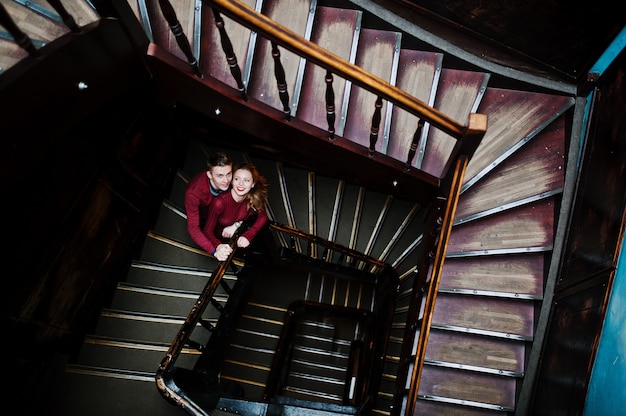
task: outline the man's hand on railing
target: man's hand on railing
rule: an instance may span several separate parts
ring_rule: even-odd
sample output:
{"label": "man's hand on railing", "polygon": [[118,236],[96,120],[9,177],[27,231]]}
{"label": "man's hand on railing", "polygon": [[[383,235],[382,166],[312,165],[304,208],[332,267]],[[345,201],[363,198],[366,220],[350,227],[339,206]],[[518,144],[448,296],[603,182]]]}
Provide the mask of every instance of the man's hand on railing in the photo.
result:
{"label": "man's hand on railing", "polygon": [[226,261],[233,250],[231,246],[228,244],[219,244],[214,252],[214,256],[220,261]]}

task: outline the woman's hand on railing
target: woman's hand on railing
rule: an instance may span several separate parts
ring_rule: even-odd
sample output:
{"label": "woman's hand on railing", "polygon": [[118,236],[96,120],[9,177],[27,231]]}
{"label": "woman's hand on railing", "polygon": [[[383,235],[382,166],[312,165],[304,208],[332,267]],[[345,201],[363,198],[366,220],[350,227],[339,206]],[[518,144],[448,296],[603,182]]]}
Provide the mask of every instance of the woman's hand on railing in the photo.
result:
{"label": "woman's hand on railing", "polygon": [[250,241],[245,237],[242,236],[237,239],[237,246],[241,248],[245,248],[249,246],[250,245]]}
{"label": "woman's hand on railing", "polygon": [[224,228],[222,232],[222,236],[225,238],[230,238],[234,236],[238,229],[241,225],[241,222],[238,221],[231,225]]}

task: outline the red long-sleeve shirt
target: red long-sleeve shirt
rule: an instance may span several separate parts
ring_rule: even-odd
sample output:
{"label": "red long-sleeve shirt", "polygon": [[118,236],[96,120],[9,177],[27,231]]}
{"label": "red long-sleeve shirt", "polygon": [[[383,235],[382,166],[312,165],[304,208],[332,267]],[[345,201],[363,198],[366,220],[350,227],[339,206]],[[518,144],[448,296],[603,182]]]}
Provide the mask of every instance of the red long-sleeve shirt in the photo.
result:
{"label": "red long-sleeve shirt", "polygon": [[[233,199],[230,190],[214,198],[204,229],[204,233],[214,247],[216,247],[220,244],[227,242],[229,240],[222,237],[222,232],[224,228],[233,224],[238,221],[244,221],[253,210],[247,208],[247,201],[237,202]],[[257,234],[268,221],[267,213],[264,209],[258,213],[257,219],[250,228],[241,235],[251,242]]]}
{"label": "red long-sleeve shirt", "polygon": [[209,240],[203,231],[208,215],[210,205],[218,192],[217,190],[211,190],[211,184],[205,170],[191,178],[186,188],[185,195],[185,207],[187,218],[187,229],[190,236],[196,244],[209,253],[213,253],[215,247]]}

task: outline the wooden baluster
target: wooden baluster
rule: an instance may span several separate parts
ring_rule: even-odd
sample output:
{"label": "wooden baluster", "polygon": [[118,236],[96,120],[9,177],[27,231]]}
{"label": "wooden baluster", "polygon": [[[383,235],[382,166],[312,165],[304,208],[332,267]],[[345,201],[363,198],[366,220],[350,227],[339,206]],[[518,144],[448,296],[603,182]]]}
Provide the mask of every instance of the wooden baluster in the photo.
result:
{"label": "wooden baluster", "polygon": [[31,56],[38,57],[39,53],[37,49],[34,45],[29,37],[23,32],[19,28],[15,23],[3,5],[0,2],[0,25],[4,27],[10,34],[13,38],[16,43]]}
{"label": "wooden baluster", "polygon": [[65,24],[72,32],[77,33],[81,32],[80,28],[73,17],[69,14],[63,5],[60,0],[47,0],[48,2],[55,10],[60,16]]}
{"label": "wooden baluster", "polygon": [[406,163],[406,169],[410,168],[411,164],[416,152],[422,133],[425,122],[422,118],[418,122],[418,126],[413,136],[408,155]]}
{"label": "wooden baluster", "polygon": [[334,141],[335,135],[335,123],[336,119],[335,106],[335,95],[333,87],[333,75],[328,69],[325,77],[326,89],[325,96],[329,138]]}
{"label": "wooden baluster", "polygon": [[285,114],[287,121],[291,119],[289,103],[289,95],[287,91],[287,86],[285,73],[284,69],[280,60],[280,52],[276,43],[272,41],[271,43],[272,49],[272,55],[274,62],[274,70],[280,99],[283,105],[283,110]]}
{"label": "wooden baluster", "polygon": [[159,5],[163,15],[167,21],[179,47],[186,57],[189,64],[197,77],[202,78],[202,75],[200,71],[198,62],[193,53],[187,37],[183,31],[182,27],[171,4],[168,0],[159,0]]}
{"label": "wooden baluster", "polygon": [[381,119],[382,101],[382,97],[378,96],[375,105],[375,110],[372,119],[372,123],[370,135],[370,143],[368,155],[371,156],[375,153],[375,146],[377,142]]}
{"label": "wooden baluster", "polygon": [[238,64],[231,41],[225,29],[225,23],[218,10],[213,8],[214,19],[220,35],[220,40],[222,48],[225,54],[230,71],[237,85],[237,87],[244,101],[247,101],[247,96],[241,70]]}

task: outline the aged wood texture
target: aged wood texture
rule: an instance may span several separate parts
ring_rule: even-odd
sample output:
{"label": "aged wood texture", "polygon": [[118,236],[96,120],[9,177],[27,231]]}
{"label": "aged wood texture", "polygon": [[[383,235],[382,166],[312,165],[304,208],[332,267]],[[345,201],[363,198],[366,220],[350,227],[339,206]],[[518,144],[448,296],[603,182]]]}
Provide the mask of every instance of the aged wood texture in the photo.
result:
{"label": "aged wood texture", "polygon": [[[392,65],[394,61],[394,53],[399,33],[369,29],[362,29],[355,64],[385,81],[391,83]],[[353,84],[351,88],[347,114],[344,128],[342,136],[354,142],[369,148],[370,142],[369,138],[372,125],[372,118],[375,109],[376,95]],[[381,142],[380,137],[375,147],[378,152],[381,148]],[[383,101],[382,114],[386,113],[387,103]],[[383,119],[380,126],[385,125]]]}
{"label": "aged wood texture", "polygon": [[[221,81],[234,88],[237,88],[237,84],[230,71],[226,56],[221,43],[220,35],[216,26],[215,20],[215,16],[212,9],[205,4],[202,8],[202,18],[201,35],[202,51],[199,59],[201,72],[205,75],[209,76]],[[224,27],[236,58],[236,62],[243,71],[247,63],[247,56],[250,39],[250,30],[244,26],[232,20],[222,13],[221,16],[224,21]],[[241,1],[250,7],[254,7],[254,0]]]}
{"label": "aged wood texture", "polygon": [[[433,87],[436,77],[441,69],[441,63],[442,55],[438,53],[401,49],[398,72],[397,86],[413,95],[420,100],[431,105],[436,92]],[[419,118],[401,108],[394,106],[392,115],[391,126],[385,152],[388,155],[403,162],[406,162],[414,135],[416,131]]]}
{"label": "aged wood texture", "polygon": [[[177,42],[176,37],[169,26],[162,13],[157,0],[147,0],[146,3],[150,20],[154,42],[164,48],[169,52],[180,59],[187,62],[187,58],[180,48]],[[170,2],[175,12],[182,31],[187,38],[192,50],[194,50],[194,46],[193,41],[195,17],[194,16],[195,4],[194,0],[178,0]]]}
{"label": "aged wood texture", "polygon": [[430,366],[424,368],[419,394],[437,396],[490,404],[496,404],[509,407],[514,407],[515,387],[516,380],[513,378],[497,378],[490,375],[465,371],[460,371],[452,369]]}
{"label": "aged wood texture", "polygon": [[[476,106],[481,97],[489,77],[487,73],[465,71],[450,69],[443,69],[441,75],[437,89],[437,96],[435,100],[434,107],[463,125],[467,125],[469,115]],[[443,170],[450,156],[456,140],[447,134],[435,128],[430,128],[427,136],[426,149],[423,160],[418,160],[416,166],[433,175],[439,177],[445,176]]]}
{"label": "aged wood texture", "polygon": [[562,191],[566,160],[564,119],[561,117],[552,123],[545,129],[505,160],[465,191],[462,195],[456,214],[456,223],[462,223],[479,214],[493,214],[505,208],[507,204],[518,205],[528,198],[539,198],[544,194]]}
{"label": "aged wood texture", "polygon": [[555,201],[551,198],[504,212],[496,216],[483,218],[463,225],[454,226],[448,247],[448,255],[466,252],[484,252],[489,250],[508,249],[551,247],[553,243],[554,209]]}
{"label": "aged wood texture", "polygon": [[[360,13],[355,10],[340,9],[336,8],[320,7],[317,11],[311,39],[312,41],[343,59],[349,62],[353,39]],[[305,70],[302,88],[296,117],[327,131],[328,125],[326,117],[325,96],[326,86],[325,82],[326,70],[308,61]],[[334,76],[332,85],[335,97],[334,103],[336,116],[335,129],[337,128],[344,98],[344,93],[346,82],[343,78]]]}
{"label": "aged wood texture", "polygon": [[533,137],[552,121],[573,105],[573,99],[569,97],[510,90],[488,88],[478,109],[478,113],[487,114],[489,121],[489,126],[485,135],[468,166],[464,182],[464,187],[502,162],[503,158],[512,155],[511,151],[521,146],[528,140]]}
{"label": "aged wood texture", "polygon": [[474,290],[498,292],[504,295],[509,294],[519,294],[528,295],[540,298],[543,292],[544,266],[544,256],[543,253],[527,254],[500,256],[494,256],[487,258],[479,256],[452,258],[446,259],[439,289],[454,290]]}
{"label": "aged wood texture", "polygon": [[524,369],[524,355],[525,347],[523,341],[513,342],[509,340],[495,338],[491,339],[481,336],[433,329],[430,335],[425,359],[468,366],[473,366],[522,373]]}
{"label": "aged wood texture", "polygon": [[[259,37],[256,43],[252,65],[252,70],[248,88],[249,94],[264,103],[282,111],[283,107],[279,97],[276,77],[274,76],[275,67],[272,55],[271,43],[267,38]],[[299,2],[266,2],[262,13],[286,28],[300,36],[306,38],[306,30],[309,13],[310,1],[301,1]],[[284,71],[289,97],[292,99],[300,60],[299,56],[279,46],[280,61]]]}

